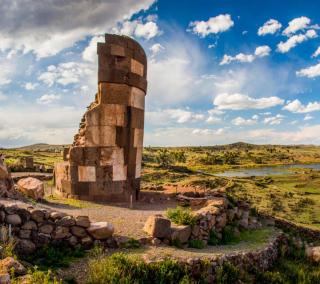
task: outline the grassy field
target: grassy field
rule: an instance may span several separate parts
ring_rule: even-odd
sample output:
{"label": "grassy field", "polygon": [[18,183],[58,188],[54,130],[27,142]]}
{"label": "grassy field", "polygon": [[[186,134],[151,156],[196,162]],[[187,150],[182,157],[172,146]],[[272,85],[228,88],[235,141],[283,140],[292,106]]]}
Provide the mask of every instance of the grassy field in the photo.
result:
{"label": "grassy field", "polygon": [[[142,189],[158,189],[167,185],[187,185],[205,187],[211,189],[221,187],[231,182],[232,186],[228,187],[228,193],[234,198],[248,200],[257,210],[301,224],[320,229],[320,172],[315,170],[293,169],[292,174],[271,176],[267,178],[259,177],[253,178],[220,178],[199,174],[199,171],[213,174],[229,169],[240,169],[246,167],[257,167],[268,165],[311,163],[320,163],[320,146],[302,145],[285,146],[275,145],[254,145],[243,143],[237,143],[223,146],[201,147],[171,147],[167,148],[145,147],[143,154]],[[36,163],[52,167],[55,162],[63,160],[61,152],[66,145],[57,145],[37,144],[16,149],[0,149],[0,153],[6,155],[6,161],[9,166],[19,162],[19,158],[26,156],[33,156]]]}

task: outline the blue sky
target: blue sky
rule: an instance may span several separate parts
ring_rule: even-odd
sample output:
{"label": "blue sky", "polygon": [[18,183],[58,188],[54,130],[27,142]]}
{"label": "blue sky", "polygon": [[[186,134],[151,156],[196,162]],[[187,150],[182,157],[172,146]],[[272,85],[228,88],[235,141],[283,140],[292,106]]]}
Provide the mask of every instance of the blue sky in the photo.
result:
{"label": "blue sky", "polygon": [[42,142],[56,144],[71,143],[83,113],[93,99],[97,89],[96,78],[97,68],[96,43],[103,40],[103,34],[108,32],[132,36],[142,44],[148,55],[148,78],[149,84],[146,104],[145,145],[212,145],[244,141],[253,143],[294,144],[320,144],[320,19],[319,14],[320,2],[308,0],[279,1],[219,0],[182,1],[172,0],[146,0],[70,1],[17,1],[1,0],[0,17],[0,147],[11,147]]}

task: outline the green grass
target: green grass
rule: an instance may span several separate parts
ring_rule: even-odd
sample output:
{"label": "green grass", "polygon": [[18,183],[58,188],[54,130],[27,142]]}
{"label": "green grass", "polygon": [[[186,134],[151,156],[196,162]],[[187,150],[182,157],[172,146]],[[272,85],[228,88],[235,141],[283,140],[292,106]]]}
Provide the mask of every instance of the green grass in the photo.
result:
{"label": "green grass", "polygon": [[89,208],[96,207],[98,208],[102,205],[99,205],[99,204],[87,201],[74,199],[72,198],[64,198],[59,196],[53,195],[49,195],[51,196],[46,196],[45,198],[48,202],[62,204],[77,208]]}
{"label": "green grass", "polygon": [[168,209],[166,212],[166,216],[174,223],[178,225],[194,225],[196,221],[196,219],[192,212],[190,208],[176,207],[178,208]]}
{"label": "green grass", "polygon": [[185,267],[176,261],[168,259],[158,263],[153,263],[147,264],[138,257],[122,253],[116,253],[110,256],[91,261],[89,265],[87,284],[98,284],[107,283],[111,284],[126,283],[144,284],[145,283],[157,283],[161,284],[170,283],[190,283],[188,274]]}
{"label": "green grass", "polygon": [[70,263],[74,261],[79,258],[85,257],[85,251],[82,249],[71,249],[70,247],[62,246],[57,247],[51,246],[44,246],[39,248],[32,254],[25,257],[25,260],[40,268],[41,270],[54,269],[65,267],[69,267]]}

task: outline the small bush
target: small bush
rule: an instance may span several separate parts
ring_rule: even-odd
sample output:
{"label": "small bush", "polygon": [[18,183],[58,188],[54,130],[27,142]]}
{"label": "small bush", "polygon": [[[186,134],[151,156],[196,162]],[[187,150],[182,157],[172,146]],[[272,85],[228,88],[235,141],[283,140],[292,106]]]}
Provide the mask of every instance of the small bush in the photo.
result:
{"label": "small bush", "polygon": [[8,257],[15,257],[14,249],[15,247],[15,243],[14,239],[10,238],[9,240],[5,242],[1,242],[0,245],[1,249],[0,252],[0,259],[2,259]]}
{"label": "small bush", "polygon": [[128,249],[140,248],[141,246],[140,242],[135,239],[132,238],[130,239],[125,243],[124,247]]}
{"label": "small bush", "polygon": [[190,240],[189,243],[189,247],[199,249],[203,249],[205,247],[205,243],[201,240]]}
{"label": "small bush", "polygon": [[173,222],[176,224],[181,225],[195,225],[196,221],[196,219],[191,210],[189,209],[184,208],[180,207],[178,207],[174,209],[168,209],[166,213],[167,217]]}

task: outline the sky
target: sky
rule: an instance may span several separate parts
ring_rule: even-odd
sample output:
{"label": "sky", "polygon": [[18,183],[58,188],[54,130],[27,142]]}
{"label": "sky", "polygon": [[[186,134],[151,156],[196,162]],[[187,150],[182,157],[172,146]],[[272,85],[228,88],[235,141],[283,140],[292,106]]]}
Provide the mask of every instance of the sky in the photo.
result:
{"label": "sky", "polygon": [[97,91],[97,61],[96,48],[97,42],[104,41],[104,33],[124,34],[133,37],[142,45],[148,55],[148,89],[146,98],[144,146],[160,146],[215,145],[242,141],[259,144],[320,144],[320,8],[320,1],[310,0],[187,0],[183,1],[175,0],[38,0],[0,0],[0,147],[14,147],[37,143],[63,144],[72,143],[82,116]]}

